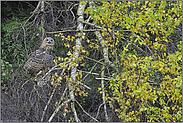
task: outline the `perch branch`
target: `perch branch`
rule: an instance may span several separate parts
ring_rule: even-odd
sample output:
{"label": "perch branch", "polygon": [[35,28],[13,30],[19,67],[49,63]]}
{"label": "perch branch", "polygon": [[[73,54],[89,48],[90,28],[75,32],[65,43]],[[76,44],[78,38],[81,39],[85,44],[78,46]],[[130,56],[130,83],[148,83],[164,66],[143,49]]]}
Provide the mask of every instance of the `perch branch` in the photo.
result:
{"label": "perch branch", "polygon": [[[61,63],[59,64],[54,66],[54,67],[53,67],[43,76],[41,80],[42,80],[46,77],[47,77],[48,74],[53,71],[59,69],[55,67],[57,67],[60,66],[60,64],[63,64],[65,63],[63,63]],[[64,64],[66,64],[65,66],[67,67],[69,62],[71,62],[69,61],[67,62]],[[62,69],[62,68],[61,67],[61,69]]]}

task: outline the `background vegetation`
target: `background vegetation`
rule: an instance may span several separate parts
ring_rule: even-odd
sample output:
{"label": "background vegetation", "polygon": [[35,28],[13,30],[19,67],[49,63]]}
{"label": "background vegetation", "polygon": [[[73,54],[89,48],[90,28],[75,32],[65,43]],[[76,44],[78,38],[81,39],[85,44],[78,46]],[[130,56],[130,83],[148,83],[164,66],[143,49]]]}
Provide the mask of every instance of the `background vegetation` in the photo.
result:
{"label": "background vegetation", "polygon": [[[96,121],[103,122],[107,121],[126,122],[182,122],[182,1],[176,1],[113,1],[109,2],[105,1],[97,2],[80,1],[72,2],[71,1],[29,2],[24,1],[18,2],[9,2],[1,1],[1,94],[1,121],[25,121],[30,122],[49,121],[62,122],[80,121],[91,122]],[[25,73],[23,66],[27,59],[29,54],[39,48],[43,37],[47,36],[54,38],[55,42],[53,53],[55,65],[50,71],[46,72],[51,74],[48,83],[42,87],[38,87],[36,80]]]}

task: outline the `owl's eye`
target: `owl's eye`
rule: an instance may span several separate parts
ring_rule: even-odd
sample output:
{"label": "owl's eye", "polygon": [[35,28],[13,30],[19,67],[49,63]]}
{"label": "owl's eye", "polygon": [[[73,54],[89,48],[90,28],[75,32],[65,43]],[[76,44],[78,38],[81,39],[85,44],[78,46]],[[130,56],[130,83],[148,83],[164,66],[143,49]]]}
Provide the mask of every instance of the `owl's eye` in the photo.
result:
{"label": "owl's eye", "polygon": [[53,42],[53,40],[50,41]]}
{"label": "owl's eye", "polygon": [[46,42],[48,42],[48,39],[46,39]]}

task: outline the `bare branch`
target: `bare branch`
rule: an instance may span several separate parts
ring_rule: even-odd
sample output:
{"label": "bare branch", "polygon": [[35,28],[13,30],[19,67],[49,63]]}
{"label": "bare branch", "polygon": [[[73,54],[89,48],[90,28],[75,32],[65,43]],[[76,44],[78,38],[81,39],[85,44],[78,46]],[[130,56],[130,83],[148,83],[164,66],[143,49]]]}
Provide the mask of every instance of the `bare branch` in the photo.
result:
{"label": "bare branch", "polygon": [[[104,57],[105,63],[109,64],[113,67],[115,67],[115,66],[109,59],[108,54],[108,50],[106,46],[106,44],[100,32],[99,31],[95,31],[97,32],[94,32],[97,37],[99,41],[102,46]],[[104,79],[101,80],[102,93],[104,108],[104,112],[106,121],[110,121],[109,120],[107,113],[106,103],[105,96],[104,81]],[[104,73],[105,65],[103,65],[101,74],[101,78],[105,77],[104,76]],[[94,3],[95,2],[91,1],[88,3],[90,4],[90,8],[92,9],[94,4]]]}
{"label": "bare branch", "polygon": [[21,23],[21,26],[24,32],[24,42],[26,53],[27,59],[28,57],[28,51],[26,45],[26,36],[25,29],[22,25]]}
{"label": "bare branch", "polygon": [[[44,18],[44,1],[41,1],[41,12],[43,12],[41,16],[41,27],[43,28],[44,26],[45,21]],[[44,31],[42,28],[42,31],[41,29],[42,34],[41,37],[43,41],[44,38]]]}
{"label": "bare branch", "polygon": [[82,71],[80,72],[89,73],[86,75],[90,74],[97,75],[101,75],[97,73],[92,73],[91,71],[89,72],[76,69],[78,70],[76,71]]}
{"label": "bare branch", "polygon": [[62,107],[67,103],[68,103],[72,100],[70,99],[69,99],[65,101],[60,105],[59,105],[53,113],[48,121],[49,122],[51,122],[53,118],[60,109]]}
{"label": "bare branch", "polygon": [[98,27],[95,23],[91,23],[81,20],[78,21],[86,24],[87,24],[91,26],[93,26],[100,29],[105,30],[107,30],[103,28],[99,26]]}
{"label": "bare branch", "polygon": [[144,55],[148,55],[146,52],[139,47],[133,43],[129,41],[123,37],[120,37],[123,39],[127,41],[128,43],[134,45],[132,46],[136,46],[133,48],[137,48],[136,49],[141,51]]}
{"label": "bare branch", "polygon": [[[41,122],[42,122],[46,111],[48,106],[49,105],[54,94],[58,85],[58,83],[56,83],[56,86],[55,84],[54,89],[48,101],[46,106],[45,106],[41,120]],[[61,76],[63,73],[64,73],[65,69],[64,70],[63,68]]]}
{"label": "bare branch", "polygon": [[[45,107],[44,111],[43,111],[43,114],[41,119],[41,122],[43,122],[43,119],[48,106],[52,98],[53,93],[54,94],[56,87],[54,89],[46,106]],[[65,95],[67,89],[69,89],[66,87],[60,99],[60,102],[57,104],[60,105],[60,103],[61,103],[62,99]],[[56,112],[56,110],[59,110],[59,109],[57,109],[58,107],[55,110],[54,112],[55,112],[55,114],[59,111]],[[57,86],[58,85],[58,83],[55,86]],[[60,107],[61,108],[61,107]],[[53,115],[53,114],[52,115]],[[54,117],[54,116],[53,116]]]}
{"label": "bare branch", "polygon": [[[104,105],[104,112],[106,120],[106,121],[110,121],[109,120],[107,113],[106,103],[105,96],[105,90],[104,83],[104,79],[101,80],[102,96]],[[103,79],[104,75],[104,72],[105,66],[103,64],[101,76]]]}
{"label": "bare branch", "polygon": [[74,101],[77,103],[84,113],[97,122],[99,122],[97,119],[93,117],[85,111],[83,107],[81,106],[77,100]]}
{"label": "bare branch", "polygon": [[94,79],[103,80],[112,80],[109,78],[96,78]]}
{"label": "bare branch", "polygon": [[[80,32],[81,30],[65,30],[63,31],[50,32],[45,32],[48,34],[56,34],[60,33],[73,32]],[[84,32],[88,32],[101,31],[103,29],[91,29],[89,30],[83,30],[81,31]]]}
{"label": "bare branch", "polygon": [[[98,63],[98,62],[97,62],[88,73],[82,80],[83,81],[84,81],[86,77],[90,74],[91,74],[91,73]],[[104,59],[100,59],[102,60],[99,60],[99,62],[102,61]],[[97,76],[97,73],[95,73],[96,74]],[[99,75],[100,74],[98,74],[98,75]]]}
{"label": "bare branch", "polygon": [[101,106],[104,105],[104,101],[102,104],[101,103],[98,109],[97,114],[95,118],[97,119],[97,117],[98,117]]}
{"label": "bare branch", "polygon": [[[68,83],[69,90],[69,94],[72,101],[71,104],[71,108],[75,118],[76,122],[80,122],[79,118],[78,118],[74,104],[75,99],[74,95],[74,91],[72,85],[72,83]],[[78,20],[82,20],[84,19],[83,14],[84,16],[84,12],[86,5],[86,3],[82,4],[83,0],[82,2],[80,1],[77,13],[78,17],[79,16],[77,20],[80,21]],[[75,59],[79,57],[79,50],[80,52],[82,38],[80,37],[79,36],[76,40],[76,46],[74,46],[78,49],[74,52],[75,57],[71,60],[75,61]],[[71,71],[71,75],[73,83],[75,80],[76,82],[76,72],[77,66],[74,66]],[[78,23],[77,29],[81,31],[83,30],[83,24],[79,22]]]}
{"label": "bare branch", "polygon": [[84,84],[80,82],[76,82],[78,83],[90,90],[91,90],[91,88]]}
{"label": "bare branch", "polygon": [[83,56],[86,58],[90,60],[94,61],[103,65],[107,65],[106,64],[96,60],[88,57],[87,56]]}

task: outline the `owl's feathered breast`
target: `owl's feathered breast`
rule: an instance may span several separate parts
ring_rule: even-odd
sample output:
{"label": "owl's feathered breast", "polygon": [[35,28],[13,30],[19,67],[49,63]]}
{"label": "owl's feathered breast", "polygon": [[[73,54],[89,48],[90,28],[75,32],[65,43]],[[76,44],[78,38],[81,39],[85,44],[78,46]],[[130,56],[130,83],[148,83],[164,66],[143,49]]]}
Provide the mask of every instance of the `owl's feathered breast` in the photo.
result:
{"label": "owl's feathered breast", "polygon": [[29,55],[29,58],[27,62],[25,63],[24,68],[27,72],[28,73],[32,75],[34,75],[40,71],[41,70],[49,66],[52,66],[53,64],[53,59],[52,55],[49,55],[50,50],[49,46],[48,48],[40,48],[34,52]]}

